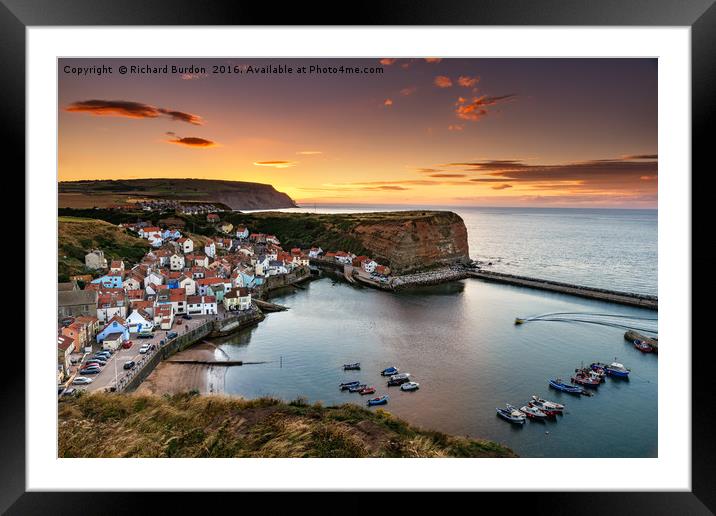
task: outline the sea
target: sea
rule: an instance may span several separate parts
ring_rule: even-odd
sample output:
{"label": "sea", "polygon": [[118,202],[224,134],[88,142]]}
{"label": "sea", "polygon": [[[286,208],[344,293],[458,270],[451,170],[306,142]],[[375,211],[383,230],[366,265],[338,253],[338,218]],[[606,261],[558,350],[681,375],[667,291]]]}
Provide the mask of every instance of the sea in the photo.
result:
{"label": "sea", "polygon": [[[658,312],[567,295],[470,279],[397,293],[389,293],[350,284],[328,275],[299,288],[281,292],[271,300],[289,307],[288,311],[269,314],[260,325],[214,342],[233,360],[265,363],[228,368],[225,384],[226,393],[248,397],[273,396],[289,401],[299,398],[328,405],[344,403],[366,404],[365,397],[339,390],[339,383],[355,380],[377,387],[377,394],[389,394],[386,410],[418,426],[454,434],[498,441],[525,457],[658,457],[658,356],[639,352],[623,337],[626,327],[657,335]],[[518,208],[450,208],[462,216],[468,229],[471,258],[492,263],[492,270],[643,294],[657,294],[657,212],[644,210],[573,210]],[[549,378],[560,378],[568,382],[575,369],[594,362],[619,362],[631,369],[629,380],[608,379],[587,397],[556,392],[548,386]],[[519,409],[534,394],[566,405],[565,414],[552,420],[516,426],[497,417],[496,408],[511,404]],[[379,371],[395,365],[421,385],[414,393],[387,386]],[[399,207],[324,206],[290,210],[333,212],[392,210]],[[361,362],[361,371],[343,371],[343,364]],[[535,318],[517,326],[515,318]]]}

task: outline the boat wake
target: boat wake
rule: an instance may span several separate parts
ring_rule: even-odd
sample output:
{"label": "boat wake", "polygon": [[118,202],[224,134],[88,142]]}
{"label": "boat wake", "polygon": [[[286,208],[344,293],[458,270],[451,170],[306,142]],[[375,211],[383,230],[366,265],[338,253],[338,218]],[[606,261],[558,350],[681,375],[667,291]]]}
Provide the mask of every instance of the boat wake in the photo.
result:
{"label": "boat wake", "polygon": [[514,324],[524,324],[530,322],[561,322],[591,324],[629,330],[635,330],[655,335],[657,335],[658,331],[657,326],[658,318],[652,317],[644,317],[620,314],[611,314],[587,312],[555,312],[526,317],[517,317]]}

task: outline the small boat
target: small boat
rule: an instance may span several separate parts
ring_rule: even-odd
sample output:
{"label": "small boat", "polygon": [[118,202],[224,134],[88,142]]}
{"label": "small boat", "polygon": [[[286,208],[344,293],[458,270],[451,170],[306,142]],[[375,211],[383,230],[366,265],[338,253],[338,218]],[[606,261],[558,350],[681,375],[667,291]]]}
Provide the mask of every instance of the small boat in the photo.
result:
{"label": "small boat", "polygon": [[528,404],[520,408],[519,411],[526,415],[528,418],[542,420],[547,418],[547,414],[541,410]]}
{"label": "small boat", "polygon": [[352,364],[344,364],[343,367],[344,370],[361,370],[360,363],[354,363]]}
{"label": "small boat", "polygon": [[401,390],[406,391],[411,391],[418,390],[419,388],[419,383],[410,381],[400,385]]}
{"label": "small boat", "polygon": [[409,381],[410,381],[410,373],[401,373],[396,375],[391,376],[388,381],[388,386],[393,386],[400,385]]}
{"label": "small boat", "polygon": [[562,414],[562,410],[547,408],[544,404],[539,401],[532,400],[527,404],[530,406],[536,408],[545,414],[546,416],[551,417]]}
{"label": "small boat", "polygon": [[549,382],[550,387],[563,392],[574,394],[582,394],[585,390],[581,387],[570,385],[564,383],[560,377],[556,379],[550,379]]}
{"label": "small boat", "polygon": [[611,364],[605,367],[605,371],[607,375],[615,377],[628,378],[630,370],[626,368],[623,364],[616,362],[612,362]]}
{"label": "small boat", "polygon": [[368,406],[381,405],[387,404],[389,398],[386,394],[382,396],[378,397],[368,400],[367,403]]}
{"label": "small boat", "polygon": [[638,339],[637,339],[633,341],[634,347],[638,350],[644,353],[652,353],[654,350],[654,348],[646,342],[642,340]]}
{"label": "small boat", "polygon": [[496,408],[497,415],[510,422],[516,424],[524,424],[526,420],[526,416],[521,412],[513,407],[507,403],[506,408]]}
{"label": "small boat", "polygon": [[396,374],[399,372],[399,368],[395,367],[394,365],[383,370],[381,373],[382,376],[391,376]]}
{"label": "small boat", "polygon": [[360,382],[358,381],[350,381],[352,382],[341,383],[339,386],[340,390],[346,390],[353,386],[360,385]]}
{"label": "small boat", "polygon": [[549,411],[559,412],[560,413],[564,410],[565,406],[561,404],[551,401],[543,399],[536,395],[531,396],[530,406],[531,405],[535,406],[544,412]]}
{"label": "small boat", "polygon": [[375,393],[376,391],[375,387],[371,386],[368,386],[358,391],[360,395],[366,395]]}
{"label": "small boat", "polygon": [[359,385],[355,385],[348,388],[348,390],[350,393],[354,393],[358,392],[367,387],[367,384],[357,384]]}
{"label": "small boat", "polygon": [[591,374],[582,372],[581,371],[576,373],[576,375],[571,378],[571,382],[581,385],[585,387],[594,388],[598,387],[602,382],[601,378],[597,375],[593,376]]}

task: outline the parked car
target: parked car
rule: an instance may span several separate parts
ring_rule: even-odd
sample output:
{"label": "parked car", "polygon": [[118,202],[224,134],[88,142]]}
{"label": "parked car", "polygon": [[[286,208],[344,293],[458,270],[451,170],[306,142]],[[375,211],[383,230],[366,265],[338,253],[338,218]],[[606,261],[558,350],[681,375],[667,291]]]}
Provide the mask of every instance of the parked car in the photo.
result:
{"label": "parked car", "polygon": [[126,370],[132,369],[135,365],[135,361],[131,360],[130,361],[126,361],[123,366],[123,369]]}
{"label": "parked car", "polygon": [[173,331],[171,331],[167,333],[167,338],[170,339],[176,338],[178,335],[179,334]]}
{"label": "parked car", "polygon": [[87,377],[79,376],[74,378],[72,383],[75,385],[83,385],[87,384],[92,383],[93,379]]}
{"label": "parked car", "polygon": [[62,394],[62,396],[70,396],[74,395],[77,391],[77,389],[73,388],[67,388]]}
{"label": "parked car", "polygon": [[146,354],[149,350],[149,345],[147,344],[140,346],[139,353],[142,354]]}
{"label": "parked car", "polygon": [[97,367],[94,367],[90,368],[82,369],[78,372],[83,375],[91,375],[98,374],[102,371]]}
{"label": "parked car", "polygon": [[94,358],[101,358],[106,360],[111,357],[111,354],[110,353],[98,352],[93,355]]}
{"label": "parked car", "polygon": [[192,318],[189,314],[184,314],[182,317],[182,319],[189,320],[193,319]]}
{"label": "parked car", "polygon": [[123,342],[122,347],[124,349],[129,349],[131,348],[133,344],[131,340],[126,340],[128,341]]}

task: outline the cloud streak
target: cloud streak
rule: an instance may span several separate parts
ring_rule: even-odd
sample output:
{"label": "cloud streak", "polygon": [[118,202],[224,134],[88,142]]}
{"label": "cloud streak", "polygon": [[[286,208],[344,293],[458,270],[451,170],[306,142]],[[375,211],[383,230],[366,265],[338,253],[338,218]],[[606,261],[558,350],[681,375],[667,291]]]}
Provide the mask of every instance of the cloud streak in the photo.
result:
{"label": "cloud streak", "polygon": [[469,101],[461,96],[455,104],[455,113],[458,118],[474,122],[488,115],[488,108],[502,102],[514,99],[517,95],[511,94],[499,96],[486,96],[474,97]]}
{"label": "cloud streak", "polygon": [[298,163],[294,161],[280,160],[274,160],[272,161],[259,161],[253,162],[254,165],[259,166],[278,168],[280,169],[287,168],[294,166]]}
{"label": "cloud streak", "polygon": [[194,125],[203,125],[203,119],[197,115],[185,112],[158,107],[138,102],[121,100],[112,100],[90,99],[92,100],[77,101],[72,103],[64,109],[69,112],[85,113],[97,116],[114,116],[138,119],[151,119],[166,116],[173,120],[185,122]]}
{"label": "cloud streak", "polygon": [[200,148],[208,148],[217,146],[216,142],[202,138],[196,137],[178,137],[167,141],[169,143],[177,144],[189,147]]}

